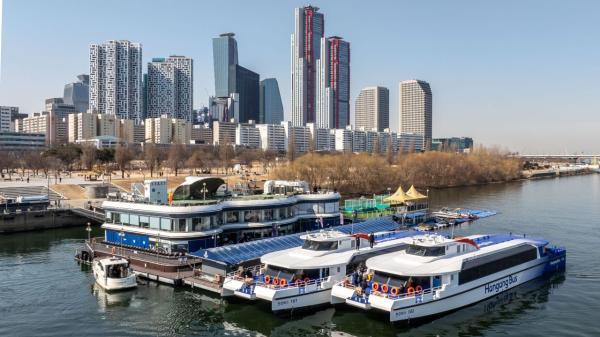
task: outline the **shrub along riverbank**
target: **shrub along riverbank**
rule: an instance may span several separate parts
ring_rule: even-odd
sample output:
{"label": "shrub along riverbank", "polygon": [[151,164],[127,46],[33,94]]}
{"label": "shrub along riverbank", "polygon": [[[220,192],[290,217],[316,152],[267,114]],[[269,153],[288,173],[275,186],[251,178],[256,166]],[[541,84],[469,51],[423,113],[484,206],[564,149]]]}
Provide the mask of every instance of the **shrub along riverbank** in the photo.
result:
{"label": "shrub along riverbank", "polygon": [[351,153],[329,154],[307,153],[285,166],[281,166],[275,170],[274,175],[277,179],[299,179],[307,181],[312,187],[317,187],[335,189],[344,195],[350,196],[355,195],[381,193],[387,192],[388,186],[393,191],[399,186],[406,188],[412,184],[420,188],[439,188],[511,181],[520,178],[521,170],[521,161],[506,156],[498,151],[480,148],[468,154],[444,152],[433,152],[401,154],[394,158],[364,153],[358,154]]}

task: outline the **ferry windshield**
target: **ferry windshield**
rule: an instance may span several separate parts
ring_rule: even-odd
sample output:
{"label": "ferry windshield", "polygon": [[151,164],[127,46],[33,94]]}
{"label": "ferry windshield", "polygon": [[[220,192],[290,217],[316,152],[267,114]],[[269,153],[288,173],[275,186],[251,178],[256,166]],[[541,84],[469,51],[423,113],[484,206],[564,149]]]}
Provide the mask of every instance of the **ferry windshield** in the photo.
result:
{"label": "ferry windshield", "polygon": [[302,247],[304,249],[310,250],[321,251],[336,250],[338,247],[338,242],[336,241],[317,241],[305,240]]}
{"label": "ferry windshield", "polygon": [[411,255],[431,257],[432,256],[443,256],[445,253],[445,247],[443,246],[426,247],[417,245],[411,245],[406,249],[406,253]]}

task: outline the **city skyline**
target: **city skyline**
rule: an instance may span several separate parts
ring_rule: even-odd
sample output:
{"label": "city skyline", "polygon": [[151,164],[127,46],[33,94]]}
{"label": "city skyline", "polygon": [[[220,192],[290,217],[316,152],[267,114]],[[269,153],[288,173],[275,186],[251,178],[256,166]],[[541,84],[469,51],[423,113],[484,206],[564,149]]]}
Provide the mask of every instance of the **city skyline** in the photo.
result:
{"label": "city skyline", "polygon": [[[428,81],[435,92],[433,137],[469,136],[486,145],[496,144],[523,152],[599,152],[597,132],[599,103],[590,99],[598,88],[599,67],[597,62],[599,50],[586,42],[598,34],[598,27],[589,24],[598,16],[580,6],[552,3],[544,7],[512,4],[501,6],[463,2],[456,6],[438,4],[434,7],[421,4],[381,2],[380,18],[373,20],[344,2],[314,3],[327,18],[325,35],[338,34],[352,41],[352,75],[350,105],[352,109],[361,88],[374,85],[388,87],[390,91],[390,126],[397,131],[398,119],[398,89],[400,81],[416,78]],[[210,39],[224,31],[236,32],[240,46],[240,62],[260,74],[262,78],[274,77],[278,80],[283,100],[286,120],[290,120],[290,35],[293,31],[293,10],[302,3],[269,3],[264,13],[242,2],[227,4],[202,4],[200,13],[220,12],[234,8],[243,13],[250,11],[260,17],[251,20],[247,14],[224,23],[205,15],[201,30],[191,24],[173,24],[180,37],[169,39],[172,35],[153,29],[142,20],[134,21],[137,25],[125,24],[117,20],[134,11],[153,17],[164,13],[142,5],[146,2],[129,2],[109,21],[102,15],[117,2],[106,1],[95,11],[90,10],[90,4],[65,1],[63,6],[70,9],[68,20],[62,17],[61,6],[31,1],[4,1],[0,104],[19,106],[22,112],[30,113],[42,111],[45,97],[59,97],[63,87],[79,74],[89,72],[88,48],[90,44],[113,39],[125,39],[141,43],[144,47],[142,65],[154,57],[176,54],[190,56],[195,62],[194,108],[207,104],[208,96],[214,94]],[[435,13],[423,30],[408,33],[388,19],[395,18],[404,24],[427,18],[431,8]],[[51,37],[61,35],[71,37],[60,41],[61,49],[39,56],[48,48],[52,48],[57,41]],[[358,28],[352,28],[352,22],[358,22],[357,17],[365,22]],[[552,25],[557,21],[566,22],[560,30]],[[502,23],[508,17],[511,21],[511,28]],[[398,13],[401,8],[409,11],[411,15]],[[40,11],[30,12],[33,3]],[[261,25],[253,25],[252,20],[260,20]],[[77,16],[87,10],[87,17]]]}

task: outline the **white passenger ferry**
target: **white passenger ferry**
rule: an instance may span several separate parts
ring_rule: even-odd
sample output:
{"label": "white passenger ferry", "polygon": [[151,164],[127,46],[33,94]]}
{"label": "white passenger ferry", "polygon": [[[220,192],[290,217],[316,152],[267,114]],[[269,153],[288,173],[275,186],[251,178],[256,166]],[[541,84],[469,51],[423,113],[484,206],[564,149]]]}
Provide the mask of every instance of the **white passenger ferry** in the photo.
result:
{"label": "white passenger ferry", "polygon": [[374,245],[370,245],[370,236],[366,234],[347,234],[337,231],[322,231],[317,233],[305,235],[301,237],[304,241],[302,246],[264,255],[261,259],[263,265],[229,274],[223,282],[223,296],[229,296],[233,295],[251,300],[260,299],[270,301],[273,311],[289,310],[330,303],[332,286],[360,267],[369,258],[379,254],[383,254],[404,249],[409,243],[408,237],[413,232],[385,232],[372,234]]}
{"label": "white passenger ferry", "polygon": [[454,310],[488,298],[548,273],[564,270],[566,262],[566,253],[565,249],[548,247],[547,241],[508,234],[480,235],[451,239],[437,235],[427,235],[410,238],[413,242],[408,248],[400,252],[377,256],[368,260],[366,264],[373,279],[366,290],[358,292],[346,280],[335,285],[332,291],[332,303],[344,303],[364,309],[377,309],[389,312],[389,321],[404,321],[431,316]]}

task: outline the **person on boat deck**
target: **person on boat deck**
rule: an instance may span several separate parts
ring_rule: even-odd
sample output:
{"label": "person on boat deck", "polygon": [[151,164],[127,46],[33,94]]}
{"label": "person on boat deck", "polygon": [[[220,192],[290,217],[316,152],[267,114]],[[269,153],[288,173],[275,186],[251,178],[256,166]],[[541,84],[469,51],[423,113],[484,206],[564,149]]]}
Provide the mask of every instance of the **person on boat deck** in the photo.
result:
{"label": "person on boat deck", "polygon": [[368,284],[367,280],[363,278],[360,283],[360,287],[364,290],[366,294],[366,290],[368,286]]}
{"label": "person on boat deck", "polygon": [[360,248],[360,238],[358,235],[356,238],[356,250],[359,250]]}
{"label": "person on boat deck", "polygon": [[374,234],[372,231],[369,235],[369,240],[370,248],[373,248],[374,243],[375,239]]}
{"label": "person on boat deck", "polygon": [[359,285],[358,278],[358,270],[354,270],[352,274],[351,275],[351,282],[353,286],[357,286]]}

